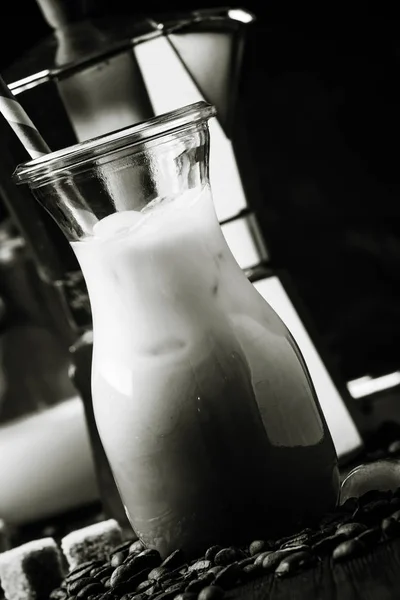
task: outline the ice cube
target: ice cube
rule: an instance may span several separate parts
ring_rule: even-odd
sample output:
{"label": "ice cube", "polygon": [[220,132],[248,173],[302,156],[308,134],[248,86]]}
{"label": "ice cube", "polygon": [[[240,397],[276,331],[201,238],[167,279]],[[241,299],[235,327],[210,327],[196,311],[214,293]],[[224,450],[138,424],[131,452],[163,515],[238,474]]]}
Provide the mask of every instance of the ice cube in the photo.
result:
{"label": "ice cube", "polygon": [[139,212],[132,210],[129,211],[123,211],[114,213],[103,218],[93,227],[93,232],[96,237],[104,239],[110,238],[127,232],[138,225],[145,217]]}

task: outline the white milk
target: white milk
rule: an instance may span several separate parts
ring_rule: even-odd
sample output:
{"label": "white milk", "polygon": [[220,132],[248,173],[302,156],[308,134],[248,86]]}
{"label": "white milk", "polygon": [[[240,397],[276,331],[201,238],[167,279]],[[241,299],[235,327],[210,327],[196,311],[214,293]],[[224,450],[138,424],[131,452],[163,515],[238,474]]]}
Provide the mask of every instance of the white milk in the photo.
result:
{"label": "white milk", "polygon": [[87,282],[93,314],[94,340],[92,383],[96,422],[131,523],[139,537],[165,554],[180,546],[192,554],[214,543],[236,543],[295,526],[309,513],[317,517],[334,506],[339,489],[334,448],[304,364],[290,333],[242,272],[228,248],[216,216],[208,187],[200,194],[190,191],[178,198],[153,200],[142,212],[126,211],[107,216],[94,227],[94,237],[72,244]]}

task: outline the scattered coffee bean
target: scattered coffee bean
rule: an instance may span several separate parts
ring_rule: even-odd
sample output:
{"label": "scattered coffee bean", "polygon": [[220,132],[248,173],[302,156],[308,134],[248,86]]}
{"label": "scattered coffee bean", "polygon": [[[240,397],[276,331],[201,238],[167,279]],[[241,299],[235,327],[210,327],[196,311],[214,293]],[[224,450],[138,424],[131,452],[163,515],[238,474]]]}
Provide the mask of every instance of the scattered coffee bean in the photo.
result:
{"label": "scattered coffee bean", "polygon": [[397,521],[400,521],[400,510],[398,510],[390,514],[390,518],[391,518]]}
{"label": "scattered coffee bean", "polygon": [[372,501],[364,505],[362,509],[362,513],[360,515],[363,521],[371,525],[374,521],[379,520],[389,515],[391,511],[391,508],[389,500],[384,499]]}
{"label": "scattered coffee bean", "polygon": [[269,550],[270,548],[266,541],[264,540],[255,540],[250,544],[249,548],[249,552],[250,556],[253,556],[263,551]]}
{"label": "scattered coffee bean", "polygon": [[180,581],[182,582],[177,582],[171,585],[164,588],[164,591],[170,593],[170,592],[174,592],[174,594],[177,594],[184,591],[186,586],[186,582]]}
{"label": "scattered coffee bean", "polygon": [[183,592],[175,596],[175,600],[197,600],[197,593],[185,592]]}
{"label": "scattered coffee bean", "polygon": [[252,558],[255,558],[254,562],[255,565],[258,566],[262,566],[264,559],[268,556],[274,552],[272,551],[267,551],[260,553],[256,558],[254,557]]}
{"label": "scattered coffee bean", "polygon": [[400,497],[396,497],[394,496],[389,502],[390,506],[393,511],[400,509]]}
{"label": "scattered coffee bean", "polygon": [[112,576],[111,575],[114,569],[111,566],[107,565],[106,566],[98,567],[93,568],[90,572],[90,577],[92,577],[96,579],[101,581],[104,577],[108,576]]}
{"label": "scattered coffee bean", "polygon": [[185,557],[184,552],[180,549],[178,549],[173,552],[162,562],[160,566],[163,567],[171,569],[175,569],[181,566],[185,563]]}
{"label": "scattered coffee bean", "polygon": [[393,442],[388,446],[388,453],[391,455],[395,456],[400,455],[400,440],[397,440]]}
{"label": "scattered coffee bean", "polygon": [[373,502],[387,499],[388,500],[392,497],[392,492],[387,490],[383,490],[371,489],[366,492],[359,497],[359,504],[363,507],[371,502]]}
{"label": "scattered coffee bean", "polygon": [[400,522],[389,517],[382,520],[381,526],[382,532],[385,539],[391,539],[400,536]]}
{"label": "scattered coffee bean", "polygon": [[62,587],[54,589],[49,596],[50,600],[66,600],[67,597],[68,599],[68,592],[66,588]]}
{"label": "scattered coffee bean", "polygon": [[356,536],[362,533],[367,530],[367,525],[357,522],[350,522],[339,526],[336,531],[336,535],[341,535],[348,539]]}
{"label": "scattered coffee bean", "polygon": [[360,555],[365,549],[365,544],[364,544],[355,538],[350,540],[347,540],[339,544],[334,550],[332,556],[333,560],[337,562],[345,560],[352,557]]}
{"label": "scattered coffee bean", "polygon": [[100,581],[106,589],[107,588],[111,587],[111,583],[110,578],[109,576],[106,576],[100,580]]}
{"label": "scattered coffee bean", "polygon": [[228,589],[232,587],[238,580],[240,573],[241,575],[241,570],[237,562],[235,562],[228,565],[224,568],[216,575],[215,580],[215,585],[220,587],[224,589]]}
{"label": "scattered coffee bean", "polygon": [[301,568],[303,568],[306,566],[310,566],[315,563],[315,558],[310,552],[304,551],[300,551],[302,552],[297,552],[286,557],[281,560],[275,569],[275,574],[282,577],[290,574],[297,571]]}
{"label": "scattered coffee bean", "polygon": [[142,552],[143,551],[146,549],[144,544],[139,540],[136,540],[130,544],[128,550],[129,554]]}
{"label": "scattered coffee bean", "polygon": [[80,589],[76,595],[77,600],[86,600],[90,594],[104,591],[104,589],[101,583],[99,582],[93,582]]}
{"label": "scattered coffee bean", "polygon": [[93,561],[88,561],[84,563],[72,570],[66,575],[65,580],[66,582],[71,583],[76,580],[82,577],[89,575],[92,569],[100,566],[104,566],[104,562],[98,560]]}
{"label": "scattered coffee bean", "polygon": [[244,568],[246,566],[250,564],[253,564],[258,557],[261,553],[261,552],[252,556],[247,557],[238,561],[238,564],[240,568]]}
{"label": "scattered coffee bean", "polygon": [[353,513],[358,509],[359,505],[359,503],[358,498],[354,497],[351,497],[346,499],[344,503],[340,505],[340,510],[349,513]]}
{"label": "scattered coffee bean", "polygon": [[269,572],[275,569],[278,564],[285,558],[290,555],[302,551],[310,551],[310,547],[305,545],[301,545],[296,547],[284,549],[280,549],[270,553],[269,555],[265,557],[262,563],[262,566],[265,571]]}
{"label": "scattered coffee bean", "polygon": [[198,600],[219,600],[223,597],[224,593],[224,590],[220,587],[216,585],[211,585],[213,586],[208,586],[206,587],[199,593]]}
{"label": "scattered coffee bean", "polygon": [[214,576],[218,574],[224,567],[220,566],[213,566],[206,572],[213,574]]}
{"label": "scattered coffee bean", "polygon": [[93,583],[93,582],[92,578],[88,577],[83,577],[81,578],[76,580],[72,582],[68,582],[67,585],[68,594],[73,595],[77,595],[79,591],[89,584]]}
{"label": "scattered coffee bean", "polygon": [[216,565],[221,565],[225,566],[235,561],[245,558],[244,552],[232,546],[230,547],[224,548],[217,553],[215,557],[214,561]]}
{"label": "scattered coffee bean", "polygon": [[[352,517],[346,512],[336,512],[332,513],[327,513],[321,520],[319,525],[321,529],[325,531],[327,527],[335,525],[336,527],[340,525],[348,522]],[[341,506],[340,509],[341,511]]]}
{"label": "scattered coffee bean", "polygon": [[141,581],[136,587],[136,592],[143,592],[154,586],[154,581],[146,580]]}
{"label": "scattered coffee bean", "polygon": [[209,572],[208,572],[198,578],[192,581],[187,584],[185,590],[187,592],[199,593],[201,590],[215,580],[215,575]]}
{"label": "scattered coffee bean", "polygon": [[158,566],[150,571],[148,574],[148,579],[151,580],[158,580],[163,577],[163,576],[169,572],[167,568],[166,567]]}
{"label": "scattered coffee bean", "polygon": [[113,554],[110,561],[110,565],[113,567],[117,567],[123,564],[124,561],[127,555],[125,552],[121,551]]}
{"label": "scattered coffee bean", "polygon": [[310,539],[310,533],[303,533],[305,534],[300,534],[294,537],[280,545],[279,548],[280,549],[290,548],[304,544],[307,544]]}
{"label": "scattered coffee bean", "polygon": [[241,575],[241,579],[244,583],[251,580],[256,577],[260,575],[262,572],[262,565],[257,565],[253,564],[249,564],[243,567]]}
{"label": "scattered coffee bean", "polygon": [[[123,552],[128,553],[130,549],[134,542],[131,540],[129,540],[115,547],[110,554],[110,559],[115,553],[119,552]],[[141,548],[144,549],[144,548],[145,547]]]}
{"label": "scattered coffee bean", "polygon": [[220,550],[222,550],[222,547],[218,545],[214,545],[207,549],[204,559],[209,560],[212,562],[214,561],[215,557]]}
{"label": "scattered coffee bean", "polygon": [[166,581],[170,581],[172,582],[178,580],[176,579],[184,578],[185,572],[181,573],[182,569],[178,568],[177,569],[171,570],[167,569],[164,575],[163,575],[157,580],[160,582],[165,583]]}
{"label": "scattered coffee bean", "polygon": [[205,571],[211,568],[212,564],[210,560],[206,560],[204,559],[202,560],[198,560],[188,567],[188,571],[194,571],[198,572]]}
{"label": "scattered coffee bean", "polygon": [[[108,591],[102,594],[101,593],[99,600],[116,600],[117,598],[112,592]],[[72,598],[68,599],[71,600],[71,599]]]}
{"label": "scattered coffee bean", "polygon": [[368,547],[374,546],[381,538],[381,531],[380,527],[375,527],[368,529],[354,538],[355,539],[364,544]]}
{"label": "scattered coffee bean", "polygon": [[314,553],[320,556],[323,556],[329,554],[340,544],[345,541],[346,541],[346,537],[340,534],[333,534],[335,535],[328,536],[324,538],[312,546],[311,548]]}
{"label": "scattered coffee bean", "polygon": [[122,574],[124,571],[121,569],[126,569],[126,571],[130,576],[141,571],[145,569],[149,569],[149,571],[154,568],[160,566],[161,562],[161,558],[158,552],[157,554],[150,553],[146,554],[142,553],[135,556],[129,555],[123,564],[115,569],[113,576],[114,578],[115,571],[120,570]]}

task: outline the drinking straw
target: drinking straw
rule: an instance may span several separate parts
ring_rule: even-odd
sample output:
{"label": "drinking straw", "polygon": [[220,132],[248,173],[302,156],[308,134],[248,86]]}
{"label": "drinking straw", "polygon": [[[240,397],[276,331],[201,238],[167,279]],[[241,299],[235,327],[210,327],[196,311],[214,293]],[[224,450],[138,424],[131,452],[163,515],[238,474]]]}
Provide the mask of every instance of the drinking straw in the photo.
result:
{"label": "drinking straw", "polygon": [[14,131],[22,144],[32,159],[45,155],[51,151],[31,120],[23,108],[14,96],[0,74],[0,111],[8,123]]}

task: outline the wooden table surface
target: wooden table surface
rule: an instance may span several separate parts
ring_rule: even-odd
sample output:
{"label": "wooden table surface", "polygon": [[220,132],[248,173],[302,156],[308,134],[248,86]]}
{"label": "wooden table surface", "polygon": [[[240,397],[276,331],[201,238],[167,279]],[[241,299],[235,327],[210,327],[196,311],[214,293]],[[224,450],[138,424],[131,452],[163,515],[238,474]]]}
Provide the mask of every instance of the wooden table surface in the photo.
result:
{"label": "wooden table surface", "polygon": [[341,563],[332,563],[332,559],[327,559],[313,567],[289,577],[281,578],[271,575],[261,577],[228,593],[226,599],[233,600],[400,600],[400,539],[381,543],[372,550],[359,557],[351,559]]}

